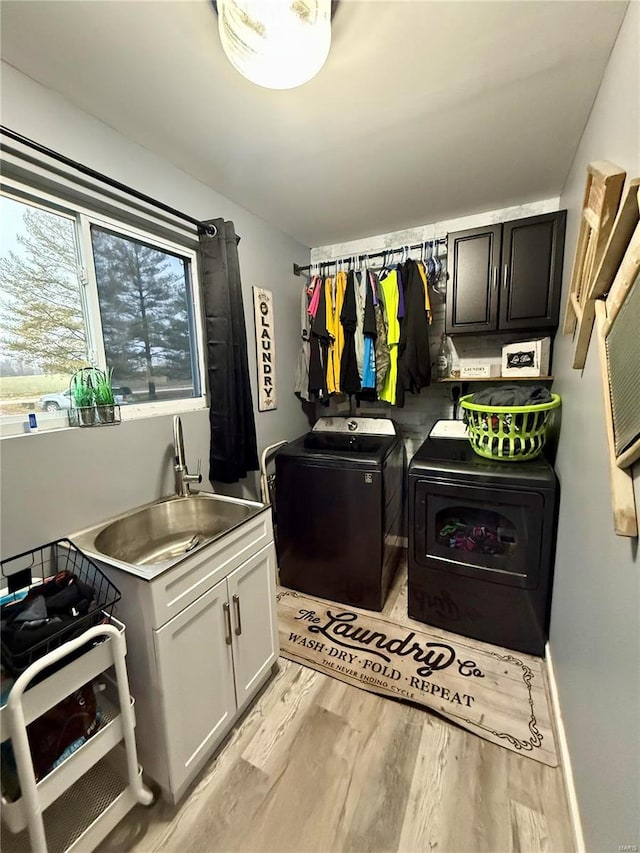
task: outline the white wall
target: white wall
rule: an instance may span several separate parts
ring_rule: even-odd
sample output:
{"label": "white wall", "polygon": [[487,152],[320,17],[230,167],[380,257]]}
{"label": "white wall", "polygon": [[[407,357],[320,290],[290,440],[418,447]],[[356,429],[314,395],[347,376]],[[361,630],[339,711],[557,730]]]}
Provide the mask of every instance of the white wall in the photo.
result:
{"label": "white wall", "polygon": [[[448,233],[542,214],[559,210],[559,198],[555,197],[534,202],[498,209],[493,209],[453,219],[427,223],[403,230],[376,235],[353,241],[322,246],[311,249],[311,259],[312,263],[335,258],[345,257],[415,244],[438,238],[446,237]],[[413,252],[412,257],[419,256]]]}
{"label": "white wall", "polygon": [[[294,367],[299,343],[299,307],[301,280],[292,275],[292,263],[307,264],[310,250],[241,207],[105,125],[3,62],[1,84],[3,125],[199,219],[221,217],[232,220],[241,239],[239,249],[254,407],[257,407],[253,311],[251,287],[257,284],[273,291],[277,342],[276,378],[278,390],[278,410],[255,414],[259,450],[283,438],[291,439],[306,430],[307,422],[292,391]],[[1,554],[4,558],[173,491],[171,464],[172,424],[170,416],[159,416],[104,429],[78,429],[0,439]],[[193,471],[198,457],[206,471],[209,451],[208,411],[187,413],[183,417],[188,464]],[[257,497],[256,478],[252,476],[238,486],[219,486],[218,491]]]}
{"label": "white wall", "polygon": [[[621,844],[640,844],[640,565],[637,541],[613,535],[602,389],[597,342],[592,340],[584,371],[572,370],[572,338],[558,334],[555,344],[554,369],[557,380],[554,388],[563,396],[562,421],[556,466],[561,485],[561,497],[550,642],[587,850],[595,852],[622,850]],[[559,203],[568,210],[563,306],[566,298],[579,225],[588,162],[606,158],[626,169],[629,178],[640,175],[639,104],[640,6],[635,2],[630,5]],[[640,465],[635,470],[636,503],[640,508]]]}

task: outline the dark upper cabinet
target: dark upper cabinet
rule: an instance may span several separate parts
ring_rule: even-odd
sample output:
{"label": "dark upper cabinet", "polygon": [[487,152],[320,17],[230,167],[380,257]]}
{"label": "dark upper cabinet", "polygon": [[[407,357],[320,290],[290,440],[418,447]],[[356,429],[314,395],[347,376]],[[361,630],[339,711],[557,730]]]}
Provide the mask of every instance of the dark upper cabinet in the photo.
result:
{"label": "dark upper cabinet", "polygon": [[446,333],[478,333],[496,330],[498,314],[498,282],[501,254],[502,224],[448,234],[448,276],[446,302]]}
{"label": "dark upper cabinet", "polygon": [[448,277],[446,307],[446,332],[451,334],[554,329],[558,326],[566,215],[566,210],[491,226],[448,234]]}

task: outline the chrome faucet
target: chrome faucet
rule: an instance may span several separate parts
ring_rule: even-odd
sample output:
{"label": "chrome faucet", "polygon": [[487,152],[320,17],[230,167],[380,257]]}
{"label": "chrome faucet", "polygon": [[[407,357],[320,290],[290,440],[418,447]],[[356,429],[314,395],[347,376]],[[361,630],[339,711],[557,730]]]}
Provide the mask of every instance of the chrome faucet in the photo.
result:
{"label": "chrome faucet", "polygon": [[181,418],[176,415],[173,421],[174,449],[174,460],[175,490],[178,496],[188,496],[191,494],[190,483],[202,483],[202,476],[200,472],[200,460],[198,463],[198,474],[194,475],[189,475],[187,467],[185,457],[184,445]]}

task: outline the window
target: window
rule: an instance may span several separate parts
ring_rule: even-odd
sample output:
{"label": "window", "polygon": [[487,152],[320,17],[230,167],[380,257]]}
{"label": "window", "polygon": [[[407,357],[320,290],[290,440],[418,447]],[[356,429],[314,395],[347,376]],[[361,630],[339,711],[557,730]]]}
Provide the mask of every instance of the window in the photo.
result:
{"label": "window", "polygon": [[106,360],[120,381],[134,389],[139,401],[198,396],[197,357],[189,329],[193,325],[189,307],[190,265],[187,259],[92,224],[91,238]]}
{"label": "window", "polygon": [[38,419],[45,425],[63,425],[67,421],[53,415],[63,413],[73,404],[68,391],[72,372],[86,365],[113,368],[113,384],[123,419],[159,411],[174,411],[205,406],[201,383],[202,368],[197,293],[197,260],[193,251],[88,212],[34,199],[6,193],[0,195],[0,421],[22,424],[30,411],[45,413]]}

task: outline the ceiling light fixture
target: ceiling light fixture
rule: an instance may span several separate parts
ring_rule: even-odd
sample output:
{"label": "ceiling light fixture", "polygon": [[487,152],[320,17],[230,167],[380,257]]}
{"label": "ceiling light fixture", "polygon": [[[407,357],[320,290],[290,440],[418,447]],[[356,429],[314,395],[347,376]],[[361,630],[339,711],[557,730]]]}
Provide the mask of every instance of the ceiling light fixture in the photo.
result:
{"label": "ceiling light fixture", "polygon": [[245,78],[260,86],[273,89],[288,89],[303,85],[318,73],[326,61],[331,43],[331,0],[217,0],[219,34],[224,52],[231,63]]}

